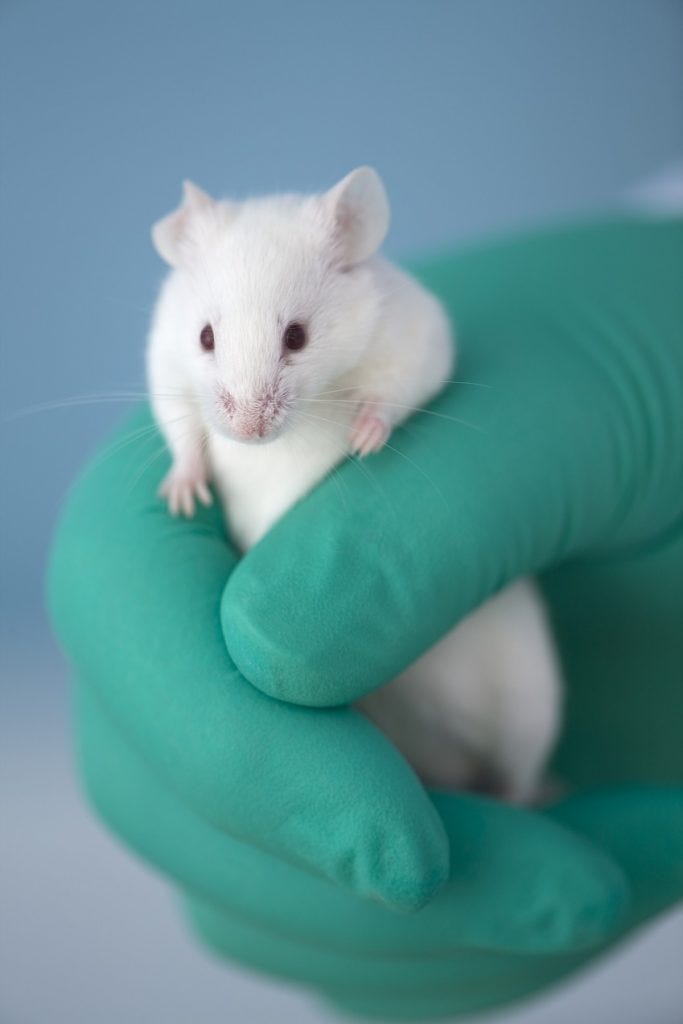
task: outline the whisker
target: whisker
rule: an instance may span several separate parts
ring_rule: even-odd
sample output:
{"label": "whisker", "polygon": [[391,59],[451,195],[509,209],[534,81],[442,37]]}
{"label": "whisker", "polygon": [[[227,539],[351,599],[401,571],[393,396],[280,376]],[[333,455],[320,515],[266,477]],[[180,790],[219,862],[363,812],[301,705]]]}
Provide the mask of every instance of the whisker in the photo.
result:
{"label": "whisker", "polygon": [[[91,465],[91,469],[96,469],[107,460],[121,452],[130,444],[134,444],[137,441],[141,441],[159,432],[159,426],[155,423],[149,423],[132,431],[113,443],[109,445]],[[169,425],[173,426],[183,420],[188,420],[191,415],[187,413],[182,416],[178,416],[173,420],[169,420]]]}
{"label": "whisker", "polygon": [[319,393],[319,397],[321,398],[325,396],[351,391],[357,390],[357,385],[352,385],[350,386],[328,390]]}
{"label": "whisker", "polygon": [[86,396],[79,396],[35,404],[15,411],[4,416],[3,419],[8,422],[30,415],[59,409],[111,402],[123,402],[136,400],[146,397],[143,393],[135,395],[130,394],[117,396],[106,393],[96,395]]}
{"label": "whisker", "polygon": [[[434,480],[412,459],[399,449],[385,441],[385,447],[394,452],[401,457],[418,471],[436,492],[449,512],[451,511],[451,506],[443,493]],[[314,419],[321,422],[333,423],[337,425],[336,421],[332,421],[309,413],[302,413],[303,416]],[[370,471],[365,467],[360,459],[354,459],[353,461],[358,467],[364,469],[367,475]],[[370,478],[374,484],[378,484],[375,476],[370,473]],[[390,507],[386,494],[382,489],[382,494],[388,505]]]}
{"label": "whisker", "polygon": [[107,446],[100,454],[90,465],[90,469],[94,470],[98,468],[110,458],[132,445],[154,435],[158,431],[155,424],[139,428],[131,433]]}
{"label": "whisker", "polygon": [[167,398],[178,398],[183,396],[183,392],[163,394],[154,393],[151,397],[149,391],[119,391],[97,392],[76,396],[71,396],[61,399],[31,405],[7,414],[3,418],[3,422],[11,422],[29,415],[69,408],[110,403],[124,403],[136,401],[144,401],[150,397]]}
{"label": "whisker", "polygon": [[[396,408],[410,411],[412,413],[420,413],[433,416],[442,419],[450,421],[469,428],[481,433],[486,433],[483,428],[462,419],[438,412],[429,408],[417,407],[406,404],[394,402],[386,402],[381,400],[374,403],[369,403],[379,407],[384,406],[388,408]],[[315,403],[319,402],[326,405],[338,404],[342,405],[357,404],[354,400],[334,399],[327,401],[320,399],[307,399],[303,398],[299,401]]]}
{"label": "whisker", "polygon": [[388,448],[406,460],[413,468],[417,470],[420,474],[430,485],[441,499],[447,511],[452,512],[451,506],[444,494],[433,479],[412,459],[403,452],[398,449],[387,442],[386,441],[384,447]]}
{"label": "whisker", "polygon": [[[462,385],[482,388],[492,390],[495,386],[488,383],[461,379],[441,379],[438,383],[442,385]],[[319,397],[340,393],[346,391],[360,391],[361,389],[357,383],[349,386],[333,389],[329,389],[319,393]]]}
{"label": "whisker", "polygon": [[[386,503],[388,507],[392,507],[384,491],[376,477],[364,463],[362,459],[350,457],[352,454],[347,447],[336,443],[327,435],[329,441],[340,453],[340,461],[348,460],[351,464],[356,466],[361,473],[372,485]],[[302,411],[301,415],[307,420],[330,424],[334,426],[340,426],[339,421],[335,421],[309,413]]]}
{"label": "whisker", "polygon": [[[348,497],[349,489],[347,484],[339,477],[339,463],[336,463],[325,476],[331,479],[334,483],[345,511],[348,509]],[[310,439],[293,424],[291,428],[291,434],[304,443],[309,449],[313,447]],[[292,436],[286,435],[286,439],[288,447],[292,448]],[[329,441],[329,435],[326,435]]]}
{"label": "whisker", "polygon": [[129,496],[134,490],[137,485],[156,461],[169,452],[165,442],[149,456],[138,470],[128,487],[126,492]]}
{"label": "whisker", "polygon": [[[165,442],[145,460],[135,476],[128,489],[127,493],[130,495],[137,485],[154,463],[165,454],[169,454],[169,449]],[[203,436],[197,427],[193,426],[190,430],[181,435],[177,440],[184,440],[188,438],[195,438],[201,442]]]}
{"label": "whisker", "polygon": [[[122,451],[127,447],[137,442],[141,442],[159,432],[159,428],[155,422],[136,429],[122,438],[108,446],[91,465],[92,470],[98,468],[110,458]],[[177,418],[169,422],[173,425],[181,421],[189,418],[190,414],[186,414]]]}

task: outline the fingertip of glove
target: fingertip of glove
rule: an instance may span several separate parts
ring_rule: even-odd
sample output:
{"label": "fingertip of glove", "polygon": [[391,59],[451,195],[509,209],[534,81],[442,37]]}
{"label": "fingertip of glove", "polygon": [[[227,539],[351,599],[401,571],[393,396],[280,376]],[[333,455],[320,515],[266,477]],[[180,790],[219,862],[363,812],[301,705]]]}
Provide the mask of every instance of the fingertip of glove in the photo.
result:
{"label": "fingertip of glove", "polygon": [[[234,600],[234,584],[224,590],[220,611],[222,632],[228,653],[241,674],[257,689],[269,696],[279,699],[288,699],[280,691],[283,672],[282,653],[272,631],[259,628],[260,618],[248,593],[241,596],[241,600]],[[277,673],[273,670],[275,665],[279,666]]]}
{"label": "fingertip of glove", "polygon": [[225,643],[230,657],[244,678],[266,696],[292,704],[311,707],[334,707],[350,703],[364,694],[355,681],[347,681],[336,674],[331,678],[324,659],[317,658],[312,643],[294,642],[291,630],[274,615],[267,617],[267,626],[263,626],[264,618],[260,606],[260,592],[255,596],[232,580],[224,592],[221,604],[221,624]]}
{"label": "fingertip of glove", "polygon": [[449,862],[447,854],[429,870],[417,870],[412,874],[397,875],[393,874],[380,880],[376,879],[369,886],[357,887],[358,894],[385,909],[402,916],[411,916],[428,906],[439,894],[448,881],[449,875]]}
{"label": "fingertip of glove", "polygon": [[531,909],[528,924],[530,933],[534,935],[540,949],[562,952],[587,950],[604,944],[614,938],[626,916],[631,900],[630,888],[626,878],[616,864],[606,862],[594,875],[582,878],[568,877],[563,900],[546,901],[541,900],[537,906]]}
{"label": "fingertip of glove", "polygon": [[446,825],[452,852],[450,899],[456,902],[471,946],[528,954],[577,954],[606,944],[619,934],[632,907],[632,888],[618,861],[578,832],[559,824],[541,813],[469,795],[435,794],[433,799]]}
{"label": "fingertip of glove", "polygon": [[388,908],[403,914],[413,914],[421,910],[430,903],[439,893],[449,878],[449,870],[448,859],[432,870],[416,878],[394,879],[379,901]]}
{"label": "fingertip of glove", "polygon": [[[381,793],[373,805],[368,802],[365,814],[358,818],[356,814],[346,820],[342,814],[337,820],[337,832],[332,828],[328,834],[329,845],[334,852],[327,865],[326,875],[338,884],[387,909],[402,914],[411,914],[420,910],[432,901],[447,882],[450,874],[450,843],[442,820],[428,796],[415,780],[412,788],[409,775],[400,789],[405,800],[391,799],[383,809]],[[390,773],[387,777],[388,789],[392,788]]]}

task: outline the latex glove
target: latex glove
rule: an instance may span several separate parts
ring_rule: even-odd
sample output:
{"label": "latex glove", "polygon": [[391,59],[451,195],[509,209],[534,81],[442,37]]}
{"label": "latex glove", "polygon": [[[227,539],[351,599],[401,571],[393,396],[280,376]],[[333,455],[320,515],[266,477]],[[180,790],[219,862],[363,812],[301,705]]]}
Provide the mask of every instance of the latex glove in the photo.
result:
{"label": "latex glove", "polygon": [[[58,537],[51,584],[54,618],[83,678],[79,720],[83,771],[94,801],[116,829],[192,894],[192,918],[208,942],[243,961],[315,985],[342,1006],[361,1012],[418,1019],[505,1002],[558,978],[682,894],[683,812],[679,790],[628,788],[574,799],[542,815],[467,796],[427,798],[401,759],[371,726],[351,711],[298,708],[262,697],[239,675],[221,640],[216,609],[226,577],[235,564],[214,510],[189,523],[171,520],[153,495],[165,465],[144,462],[159,441],[142,434],[136,446],[115,448],[80,482]],[[667,571],[682,552],[664,539],[680,515],[681,471],[680,294],[677,269],[683,258],[682,226],[631,223],[570,231],[478,250],[428,268],[422,276],[453,306],[464,346],[459,376],[492,385],[491,390],[456,386],[427,414],[391,440],[406,458],[387,451],[374,460],[375,487],[350,463],[339,472],[350,497],[343,511],[333,482],[322,485],[237,565],[223,594],[223,624],[234,661],[259,685],[295,701],[330,704],[354,697],[389,677],[493,587],[517,574],[584,552],[584,564],[560,570],[550,588],[572,688],[561,768],[575,781],[681,780],[680,738],[675,731],[677,578],[651,572],[646,545],[658,538]],[[417,907],[437,889],[445,867],[449,836],[451,880],[417,916],[400,916],[385,906]],[[655,758],[644,728],[661,725]],[[476,421],[479,431],[460,429],[444,416]],[[621,623],[631,631],[613,642]]]}

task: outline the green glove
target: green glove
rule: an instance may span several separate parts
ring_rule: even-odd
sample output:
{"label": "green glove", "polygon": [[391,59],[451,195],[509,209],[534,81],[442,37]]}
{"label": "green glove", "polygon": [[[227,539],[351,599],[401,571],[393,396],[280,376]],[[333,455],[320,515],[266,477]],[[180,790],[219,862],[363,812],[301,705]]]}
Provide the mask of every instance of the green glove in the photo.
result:
{"label": "green glove", "polygon": [[[683,375],[681,360],[683,225],[634,221],[570,230],[465,253],[423,269],[422,278],[450,304],[462,338],[458,376],[490,387],[456,386],[391,440],[393,448],[364,463],[373,480],[350,461],[337,474],[348,499],[341,508],[335,481],[322,484],[238,564],[226,541],[217,511],[203,509],[193,522],[171,520],[154,493],[167,461],[145,413],[135,418],[76,487],[57,538],[49,587],[55,623],[81,677],[77,704],[82,770],[94,804],[128,842],[182,885],[194,925],[212,946],[246,963],[313,985],[343,1008],[370,1015],[422,1020],[503,1003],[558,979],[683,894],[683,810],[680,720],[681,498],[683,491]],[[570,688],[558,769],[580,792],[548,812],[532,812],[465,795],[428,797],[394,749],[362,717],[347,709],[297,707],[258,692],[243,676],[269,694],[300,704],[334,705],[355,698],[393,675],[504,580],[558,564],[546,582]],[[581,792],[596,783],[612,785],[603,792]]]}

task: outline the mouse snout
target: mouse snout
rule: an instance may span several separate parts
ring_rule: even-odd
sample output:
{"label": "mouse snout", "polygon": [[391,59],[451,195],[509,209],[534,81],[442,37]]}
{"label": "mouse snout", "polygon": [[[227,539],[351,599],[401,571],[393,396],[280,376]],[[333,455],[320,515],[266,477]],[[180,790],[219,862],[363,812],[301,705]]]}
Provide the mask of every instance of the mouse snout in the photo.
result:
{"label": "mouse snout", "polygon": [[223,417],[227,419],[230,432],[235,438],[245,441],[258,441],[266,438],[279,427],[286,404],[286,395],[271,386],[249,397],[237,397],[225,389],[221,389],[219,401]]}

